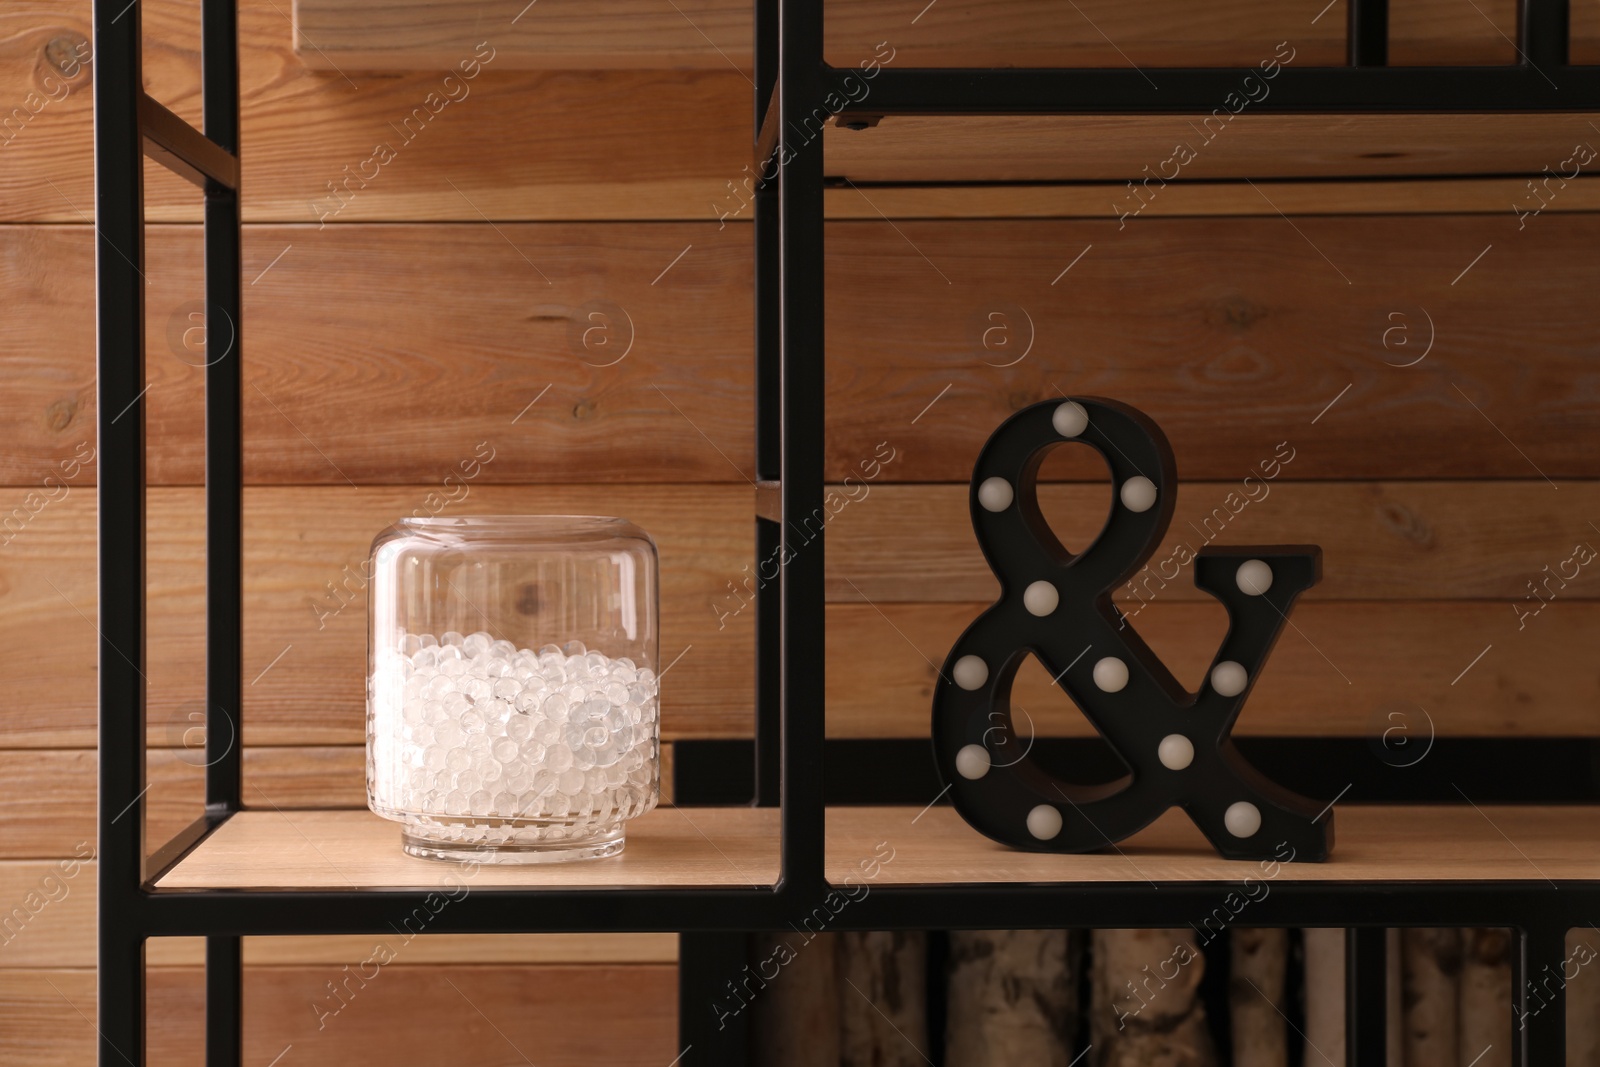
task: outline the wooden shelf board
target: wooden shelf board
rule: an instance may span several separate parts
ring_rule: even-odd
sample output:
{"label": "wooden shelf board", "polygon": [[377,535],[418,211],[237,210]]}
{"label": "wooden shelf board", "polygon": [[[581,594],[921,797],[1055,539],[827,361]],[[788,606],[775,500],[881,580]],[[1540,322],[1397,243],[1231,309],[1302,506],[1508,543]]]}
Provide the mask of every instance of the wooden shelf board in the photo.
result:
{"label": "wooden shelf board", "polygon": [[[1339,806],[1333,859],[1325,863],[1282,863],[1273,874],[1259,862],[1218,859],[1185,814],[1175,809],[1113,850],[1081,856],[1012,851],[972,831],[952,808],[839,808],[829,812],[827,875],[837,885],[848,875],[874,886],[988,883],[1238,881],[1244,877],[1299,882],[1530,881],[1600,879],[1600,807],[1461,806]],[[869,880],[860,864],[880,860],[878,876]]]}
{"label": "wooden shelf board", "polygon": [[[1235,881],[1247,876],[1299,882],[1530,881],[1600,879],[1600,807],[1355,806],[1339,807],[1334,859],[1325,864],[1283,863],[1274,872],[1255,861],[1230,861],[1217,858],[1184,814],[1175,810],[1116,848],[1087,856],[1013,852],[975,833],[952,808],[876,807],[836,808],[829,810],[827,875],[833,883],[870,881],[874,885]],[[247,812],[235,816],[157,883],[160,889],[268,889],[435,888],[456,868],[403,855],[397,827],[364,810]],[[552,887],[743,887],[773,884],[778,874],[778,826],[776,809],[662,807],[631,824],[626,852],[611,860],[528,867],[484,865],[470,878],[473,886]],[[877,875],[865,873],[875,859]]]}
{"label": "wooden shelf board", "polygon": [[[1541,175],[1545,167],[1568,174],[1574,145],[1600,116],[1588,113],[1404,114],[1320,115],[1244,113],[1219,130],[1189,115],[889,116],[868,130],[850,130],[831,124],[824,128],[825,174],[859,183],[1044,183],[1065,181],[1110,182],[1122,191],[1106,210],[1136,212],[1144,202],[1150,214],[1175,185],[1191,180],[1321,178],[1337,175],[1399,178],[1475,175],[1527,175],[1516,187],[1527,196],[1526,180]],[[1126,184],[1130,179],[1141,184],[1137,193]]]}
{"label": "wooden shelf board", "polygon": [[[463,869],[452,864],[407,856],[401,849],[400,827],[365,810],[255,811],[237,813],[156,883],[159,889],[283,889],[432,888],[456,884],[446,877]],[[651,887],[747,888],[774,884],[779,870],[777,811],[746,808],[683,809],[664,805],[631,823],[623,854],[606,860],[520,866],[484,864],[464,882],[473,887],[490,886],[570,888]]]}

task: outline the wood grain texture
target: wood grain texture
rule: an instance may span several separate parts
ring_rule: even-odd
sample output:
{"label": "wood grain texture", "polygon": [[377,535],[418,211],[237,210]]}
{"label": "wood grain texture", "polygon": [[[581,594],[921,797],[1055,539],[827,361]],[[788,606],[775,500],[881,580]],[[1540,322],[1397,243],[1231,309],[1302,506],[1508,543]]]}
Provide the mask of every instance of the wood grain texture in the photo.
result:
{"label": "wood grain texture", "polygon": [[[1600,623],[1600,606],[1581,601],[1553,604],[1519,631],[1515,609],[1505,602],[1309,602],[1299,605],[1293,616],[1297,630],[1282,635],[1234,731],[1241,735],[1302,736],[1368,736],[1381,743],[1422,742],[1429,736],[1519,735],[1580,736],[1594,733],[1593,709],[1600,700],[1600,680],[1586,662]],[[867,604],[833,603],[827,613],[827,716],[830,737],[926,737],[935,674],[956,638],[987,604]],[[1214,603],[1156,602],[1137,614],[1132,624],[1186,686],[1196,692],[1227,627],[1225,613]],[[1038,736],[1090,736],[1094,729],[1054,685],[1037,660],[1029,659],[1016,677],[1012,707],[1025,709]],[[1470,661],[1489,644],[1494,647],[1467,672]]]}
{"label": "wood grain texture", "polygon": [[[1266,181],[1249,184],[1236,182],[1172,184],[1150,199],[1137,218],[1144,220],[1167,217],[1271,215],[1274,207],[1287,215],[1385,215],[1504,214],[1520,200],[1532,207],[1527,178],[1492,178],[1392,180],[1376,179],[1361,181]],[[1004,218],[1115,218],[1128,193],[1126,184],[1083,184],[929,185],[877,185],[868,197],[853,187],[830,186],[824,190],[824,216],[837,220]],[[1561,186],[1559,198],[1549,198],[1542,212],[1590,212],[1600,209],[1600,180],[1578,177]]]}
{"label": "wood grain texture", "polygon": [[[1310,594],[1244,720],[1249,731],[1362,733],[1381,704],[1416,701],[1444,728],[1467,734],[1588,732],[1584,711],[1600,683],[1582,666],[1597,620],[1592,566],[1561,588],[1552,578],[1578,543],[1597,539],[1582,517],[1600,511],[1595,483],[1571,483],[1557,494],[1544,483],[1283,483],[1224,527],[1223,543],[1322,542],[1328,564],[1325,582]],[[365,590],[359,572],[374,533],[427,499],[426,487],[265,488],[246,492],[245,743],[252,745],[360,743],[364,737]],[[971,537],[963,486],[881,486],[828,523],[829,594],[834,600],[832,673],[841,682],[861,675],[865,650],[883,649],[858,694],[834,690],[836,735],[916,735],[925,730],[927,673],[996,586]],[[748,736],[752,728],[753,589],[749,487],[485,487],[473,488],[465,504],[474,512],[614,513],[635,519],[658,539],[663,561],[662,657],[683,656],[664,695],[664,736]],[[92,499],[77,490],[35,517],[0,557],[0,634],[33,669],[17,675],[4,722],[9,747],[81,747],[94,742],[94,630]],[[171,489],[151,493],[150,740],[157,746],[180,747],[201,699],[199,490]],[[1209,661],[1223,616],[1180,575],[1161,589],[1158,574],[1121,597],[1133,622],[1192,684]],[[1069,544],[1082,544],[1105,491],[1095,486],[1054,485],[1042,497]],[[1077,733],[1076,719],[1026,675],[1018,699],[1039,702],[1048,728]],[[1202,508],[1225,501],[1228,486],[1191,484],[1182,488],[1176,532]],[[1370,647],[1373,632],[1391,635],[1392,645]],[[1444,598],[1498,603],[1415,603]],[[1497,646],[1461,675],[1490,643]]]}
{"label": "wood grain texture", "polygon": [[[895,481],[966,481],[981,445],[1005,417],[1028,404],[1078,394],[1115,397],[1142,409],[1160,424],[1175,449],[1180,477],[1244,479],[1286,441],[1296,454],[1285,475],[1296,479],[1537,477],[1593,476],[1600,435],[1588,340],[1571,313],[1600,282],[1600,266],[1585,251],[1600,234],[1600,219],[1532,218],[1520,233],[1509,200],[1500,216],[1405,218],[1205,219],[1110,221],[864,222],[829,227],[828,470],[836,481],[887,439],[900,453],[885,475]],[[1061,449],[1044,467],[1048,478],[1103,478],[1104,467],[1089,449]],[[1552,275],[1528,255],[1571,265]]]}
{"label": "wood grain texture", "polygon": [[1461,951],[1458,1016],[1459,1034],[1456,1044],[1458,1053],[1465,1057],[1479,1057],[1479,1067],[1510,1067],[1516,1030],[1513,1025],[1512,931],[1498,928],[1470,928],[1460,931]]}
{"label": "wood grain texture", "polygon": [[[246,491],[245,743],[359,743],[364,739],[365,589],[360,572],[373,536],[398,517],[425,505],[432,487]],[[753,537],[750,488],[595,487],[570,489],[484,486],[453,507],[480,513],[620,514],[637,521],[654,535],[662,553],[664,602],[661,653],[670,659],[689,649],[664,690],[664,700],[722,721],[724,734],[750,729],[753,611],[720,621],[710,604],[751,556]],[[94,677],[82,665],[94,662],[93,500],[80,491],[38,515],[0,558],[2,627],[37,667],[17,679],[19,687],[4,719],[9,746],[67,747],[93,744]],[[202,696],[199,490],[156,490],[150,495],[150,741],[157,745],[179,745]],[[58,632],[40,624],[46,616],[61,620]]]}
{"label": "wood grain texture", "polygon": [[[444,84],[445,73],[497,35],[480,35],[445,65],[374,76],[309,70],[294,53],[288,3],[248,0],[240,5],[243,180],[246,218],[317,224],[318,206],[348,174],[375,174],[335,217],[338,222],[396,219],[493,218],[715,218],[706,206],[749,160],[750,84],[734,70],[517,72],[490,58],[474,79]],[[12,140],[0,179],[0,213],[8,220],[80,222],[93,211],[90,73],[81,73]],[[48,10],[22,0],[6,0],[0,11],[0,96],[8,109],[42,86],[47,45],[56,38],[88,39],[88,0],[69,0]],[[143,2],[146,88],[158,99],[190,122],[199,122],[198,12],[185,0]],[[193,187],[173,180],[152,188],[147,210],[152,220],[199,219],[200,199]],[[660,121],[662,99],[698,119],[682,127]],[[389,144],[394,158],[376,166],[372,161],[376,144]]]}
{"label": "wood grain texture", "polygon": [[[1600,511],[1600,482],[1571,483],[1560,493],[1545,482],[1276,483],[1262,504],[1247,504],[1236,486],[1196,483],[1180,484],[1172,527],[1149,567],[1116,595],[1138,626],[1140,605],[1172,600],[1204,600],[1177,562],[1206,545],[1320,543],[1325,575],[1306,600],[1523,599],[1530,611],[1554,597],[1546,611],[1555,612],[1564,597],[1595,597],[1600,587],[1574,560],[1564,572],[1577,575],[1567,585],[1535,586],[1542,599],[1535,601],[1527,583],[1555,573],[1578,545],[1600,540],[1585,518]],[[993,600],[999,587],[977,548],[971,528],[967,485],[910,486],[884,485],[839,511],[827,526],[828,598],[843,602]],[[1081,552],[1104,523],[1106,491],[1101,486],[1049,485],[1039,489],[1040,506],[1064,545]],[[1513,628],[1518,617],[1507,607]]]}
{"label": "wood grain texture", "polygon": [[1092,930],[1093,986],[1090,1013],[1093,1067],[1218,1067],[1219,1061],[1199,989],[1207,963],[1192,929]]}
{"label": "wood grain texture", "polygon": [[[1600,430],[1587,336],[1574,314],[1599,284],[1600,217],[1531,218],[1520,233],[1509,195],[1494,216],[1300,218],[1292,227],[1260,200],[1263,218],[1142,219],[1119,233],[1116,220],[839,222],[828,225],[828,477],[856,476],[885,440],[897,453],[881,480],[964,482],[983,440],[1018,407],[1071,393],[1113,396],[1146,410],[1169,434],[1185,478],[1244,479],[1286,441],[1297,453],[1286,474],[1298,479],[1600,476]],[[749,481],[753,473],[750,226],[719,228],[708,213],[705,222],[645,225],[478,225],[246,228],[245,471],[249,483],[404,484],[441,480],[487,440],[495,453],[474,482]],[[0,280],[31,311],[0,323],[0,366],[13,386],[0,400],[2,515],[14,512],[50,477],[70,489],[93,482],[93,465],[64,480],[74,456],[93,453],[92,235],[82,226],[0,227]],[[186,226],[150,228],[147,414],[153,484],[199,484],[203,355],[191,316],[200,289],[198,232]],[[1051,479],[1104,477],[1086,449],[1064,449],[1045,468]]]}
{"label": "wood grain texture", "polygon": [[[1569,931],[1566,938],[1567,959],[1586,962],[1577,968],[1573,978],[1565,985],[1566,1009],[1565,1033],[1569,1067],[1585,1064],[1600,1063],[1600,969],[1593,965],[1600,956],[1600,938],[1592,928],[1580,927]],[[1545,998],[1541,991],[1529,1007],[1536,1008]],[[1563,975],[1573,969],[1571,963],[1562,967]]]}
{"label": "wood grain texture", "polygon": [[[954,0],[921,15],[882,1],[825,4],[825,54],[833,65],[852,66],[884,38],[894,42],[897,62],[918,66],[1177,66],[1252,65],[1280,39],[1294,39],[1304,62],[1340,66],[1344,61],[1344,22],[1257,0],[1233,0],[1200,9],[1166,0],[1125,3],[1102,0],[1082,4],[1079,12],[1001,0]],[[530,11],[523,0],[475,0],[443,11],[423,0],[381,4],[368,0],[296,0],[296,52],[310,68],[401,71],[444,66],[491,31],[507,66],[534,68],[605,67],[750,68],[751,27],[748,7],[729,0],[699,0],[671,13],[641,0],[610,0],[602,4],[547,0]],[[1506,2],[1484,4],[1479,15],[1438,0],[1395,4],[1391,16],[1391,51],[1395,64],[1510,63],[1516,57],[1504,34],[1515,36],[1514,9]]]}
{"label": "wood grain texture", "polygon": [[312,886],[347,887],[355,885],[430,888],[447,886],[771,886],[778,873],[778,844],[773,810],[745,808],[696,808],[692,818],[681,809],[665,805],[629,822],[627,848],[618,856],[592,863],[519,866],[486,864],[475,872],[405,855],[400,848],[400,827],[364,810],[320,811],[244,811],[233,816],[156,883],[159,888]]}
{"label": "wood grain texture", "polygon": [[[246,481],[335,484],[440,482],[476,454],[493,456],[471,482],[746,481],[752,449],[749,227],[732,228],[718,239],[715,222],[652,226],[549,226],[341,227],[313,236],[301,227],[249,227],[245,243],[245,345],[244,428]],[[0,279],[33,311],[1,327],[6,375],[16,384],[2,414],[9,431],[0,463],[0,479],[34,488],[49,475],[71,487],[93,483],[93,467],[65,480],[62,462],[93,447],[93,234],[82,226],[0,228]],[[195,302],[203,286],[197,229],[154,225],[147,247],[147,425],[151,484],[200,484],[205,328]],[[651,281],[690,245],[696,247],[654,288]]]}
{"label": "wood grain texture", "polygon": [[[730,992],[734,998],[726,1006],[742,1011],[749,997],[753,1007],[750,1030],[751,1061],[758,1067],[837,1067],[840,1063],[840,988],[837,960],[837,934],[817,931],[808,921],[804,930],[755,933],[751,940],[754,967],[748,968]],[[778,979],[766,984],[760,976],[779,966]]]}
{"label": "wood grain texture", "polygon": [[[677,935],[647,933],[587,934],[429,935],[406,941],[400,936],[250,937],[243,944],[248,965],[359,964],[373,955],[380,944],[405,965],[460,963],[572,963],[576,964],[675,963],[677,958]],[[0,973],[13,969],[94,967],[96,963],[96,864],[92,861],[33,860],[0,862]],[[150,966],[202,965],[204,957],[203,940],[196,938],[154,938],[146,946]]]}
{"label": "wood grain texture", "polygon": [[1229,1006],[1234,1067],[1288,1067],[1288,1031],[1285,1010],[1285,984],[1289,966],[1289,935],[1285,929],[1233,927],[1230,938]]}
{"label": "wood grain texture", "polygon": [[1461,1003],[1462,930],[1452,928],[1414,928],[1403,930],[1401,935],[1404,1014],[1404,1059],[1408,1067],[1442,1067],[1459,1064],[1459,1014]]}
{"label": "wood grain texture", "polygon": [[930,1047],[927,1012],[928,932],[915,930],[897,931],[840,931],[835,939],[836,969],[839,981],[839,1067],[913,1067],[926,1062]]}
{"label": "wood grain texture", "polygon": [[[295,54],[287,4],[248,0],[241,9],[245,210],[249,220],[316,223],[329,187],[369,164],[380,141],[394,149],[394,158],[346,202],[335,221],[515,219],[710,218],[748,163],[751,115],[750,84],[719,57],[715,70],[518,71],[499,52],[465,88],[471,92],[420,123],[409,141],[399,128],[418,109],[445,98],[444,70],[504,35],[487,32],[442,64],[380,75],[311,69]],[[1362,173],[1537,173],[1586,129],[1576,116],[1475,119],[1444,124],[1411,119],[1265,119],[1245,114],[1228,137],[1194,163],[1194,176]],[[1177,136],[1194,136],[1183,119],[1135,117],[1113,121],[1070,119],[1050,122],[1044,132],[1006,120],[980,120],[975,128],[885,125],[870,143],[851,130],[826,133],[829,171],[861,180],[875,174],[927,175],[941,159],[974,173],[1125,180],[1168,157]],[[79,71],[8,145],[8,165],[0,175],[0,218],[78,223],[92,211],[89,74]],[[0,100],[21,103],[45,86],[47,48],[56,40],[87,41],[88,0],[70,0],[47,13],[23,0],[6,0],[0,44]],[[192,41],[194,14],[181,0],[142,3],[147,33],[146,75],[151,94],[191,121],[198,120],[198,56]],[[901,32],[874,31],[843,61],[853,65],[887,38],[901,67],[917,54],[911,36],[928,29],[965,48],[982,32],[1015,33],[1016,26],[940,18],[938,9]],[[151,219],[198,219],[200,202],[191,186],[162,180],[151,187]],[[1486,20],[1452,10],[1444,20],[1422,11],[1414,24],[1425,36],[1431,27],[1455,27],[1499,50],[1507,47]],[[1096,4],[1097,16],[1157,28],[1136,5]],[[659,121],[663,99],[698,120],[683,126]],[[1329,17],[1312,29],[1337,54],[1338,20]],[[1076,24],[1072,34],[1103,52],[1105,39]],[[1272,36],[1243,58],[1253,64],[1283,38]],[[1512,5],[1501,0],[1487,10],[1504,22]],[[1315,43],[1305,38],[1304,62],[1318,55]]]}
{"label": "wood grain texture", "polygon": [[[1305,1018],[1305,1030],[1303,1035],[1302,1062],[1326,1063],[1331,1067],[1346,1067],[1346,1045],[1344,1021],[1345,997],[1346,931],[1338,928],[1312,928],[1304,930],[1302,1005]],[[1396,1060],[1397,1067],[1404,1061]]]}
{"label": "wood grain texture", "polygon": [[[245,1063],[263,1067],[292,1044],[291,1058],[310,1064],[348,1064],[352,1067],[468,1062],[477,1064],[602,1065],[666,1064],[681,1050],[676,1045],[675,968],[670,966],[414,967],[398,963],[384,967],[362,988],[336,967],[250,967],[245,973]],[[87,1067],[95,1062],[95,976],[91,970],[0,971],[0,1058],[34,1067]],[[148,997],[149,1061],[175,1067],[198,1067],[203,1061],[203,972],[198,968],[159,968],[151,971]],[[315,1005],[337,1005],[326,985],[350,981],[343,1009],[320,1020]],[[610,1012],[600,1030],[594,1022],[597,1004],[628,1006]]]}
{"label": "wood grain texture", "polygon": [[1600,831],[1600,811],[1583,807],[1484,806],[1481,811],[1465,806],[1341,806],[1338,813],[1339,848],[1329,862],[1269,864],[1220,859],[1180,810],[1168,811],[1147,829],[1119,843],[1119,852],[1077,855],[1014,852],[976,833],[949,806],[934,807],[914,823],[919,807],[831,808],[828,813],[827,876],[837,884],[878,847],[885,849],[875,885],[1075,881],[1144,883],[1148,880],[1236,880],[1245,875],[1295,881],[1353,882],[1486,880],[1543,881],[1541,870],[1552,879],[1596,877],[1600,860],[1587,845]]}
{"label": "wood grain texture", "polygon": [[[1075,855],[1012,852],[977,834],[949,807],[935,807],[913,824],[916,808],[865,807],[829,809],[827,875],[834,883],[857,877],[862,860],[880,856],[877,884],[974,883],[1063,880],[1109,882],[1142,880],[1133,863],[1151,880],[1224,880],[1261,869],[1260,863],[1219,859],[1181,812],[1171,810],[1114,853]],[[1275,877],[1297,881],[1504,880],[1511,881],[1597,877],[1600,861],[1581,846],[1600,831],[1600,813],[1582,807],[1409,807],[1353,806],[1340,811],[1340,851],[1328,864],[1274,863]],[[315,886],[437,886],[439,866],[405,856],[397,846],[398,829],[368,811],[246,812],[236,816],[160,880],[160,888]],[[681,812],[660,808],[632,823],[628,850],[610,861],[546,869],[484,866],[472,880],[475,885],[769,884],[777,870],[776,809],[696,808],[693,825]]]}
{"label": "wood grain texture", "polygon": [[[94,846],[96,827],[96,752],[82,749],[0,749],[0,819],[9,828],[0,841],[0,860],[69,857]],[[365,746],[355,744],[342,746],[247,747],[243,752],[244,790],[247,805],[259,808],[365,808]],[[147,756],[146,840],[149,850],[164,843],[198,816],[203,804],[203,772],[196,751],[183,748],[150,748]],[[663,802],[672,799],[672,742],[661,745]]]}
{"label": "wood grain texture", "polygon": [[[1324,177],[1333,174],[1388,176],[1510,173],[1536,175],[1570,157],[1573,146],[1592,137],[1585,124],[1597,115],[1509,114],[1449,115],[1273,116],[1244,112],[1223,126],[1214,119],[1209,138],[1199,123],[1207,116],[891,116],[863,132],[831,126],[823,133],[828,174],[859,183],[1124,181],[1149,179],[1155,189],[1163,167],[1171,178],[1175,146],[1187,145],[1194,158],[1180,170],[1183,179]],[[870,111],[870,94],[862,107]]]}
{"label": "wood grain texture", "polygon": [[1081,958],[1084,935],[1072,930],[951,930],[946,981],[944,1050],[946,1067],[1004,1067],[1009,1064],[1029,1064],[1038,1067],[1070,1067],[1080,1023]]}

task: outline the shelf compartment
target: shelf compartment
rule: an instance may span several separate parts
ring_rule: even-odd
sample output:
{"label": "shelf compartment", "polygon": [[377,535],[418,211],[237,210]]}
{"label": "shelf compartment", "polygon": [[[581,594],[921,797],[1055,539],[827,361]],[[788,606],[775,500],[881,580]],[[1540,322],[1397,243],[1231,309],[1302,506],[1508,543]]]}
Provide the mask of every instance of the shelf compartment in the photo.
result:
{"label": "shelf compartment", "polygon": [[[951,807],[861,807],[829,809],[827,875],[832,884],[867,883],[873,887],[1013,883],[1155,883],[1238,882],[1246,876],[1279,882],[1396,883],[1467,881],[1525,883],[1548,889],[1551,882],[1600,879],[1600,807],[1560,806],[1339,806],[1333,859],[1325,863],[1282,863],[1271,873],[1259,862],[1220,859],[1181,810],[1170,810],[1145,830],[1101,853],[1074,855],[1016,852],[979,835]],[[878,860],[875,878],[861,864]]]}
{"label": "shelf compartment", "polygon": [[[458,866],[406,856],[400,848],[400,827],[363,809],[325,810],[245,811],[232,816],[155,882],[157,889],[234,889],[323,891],[361,889],[437,889]],[[659,887],[768,888],[777,880],[779,865],[778,813],[775,809],[731,808],[683,808],[663,806],[629,823],[627,847],[620,856],[605,861],[523,865],[484,864],[465,881],[473,888],[494,887],[571,889]]]}

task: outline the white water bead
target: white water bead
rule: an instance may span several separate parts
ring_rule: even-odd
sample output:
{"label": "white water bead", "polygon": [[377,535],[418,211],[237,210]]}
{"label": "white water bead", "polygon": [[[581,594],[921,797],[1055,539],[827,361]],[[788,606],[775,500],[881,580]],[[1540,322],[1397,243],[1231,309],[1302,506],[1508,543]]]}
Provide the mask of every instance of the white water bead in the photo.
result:
{"label": "white water bead", "polygon": [[1115,657],[1105,657],[1096,662],[1092,674],[1095,685],[1104,692],[1111,693],[1118,692],[1125,688],[1129,680],[1129,673],[1126,663]]}
{"label": "white water bead", "polygon": [[1026,610],[1033,615],[1041,617],[1047,616],[1054,612],[1059,604],[1059,592],[1053,584],[1047,581],[1041,580],[1032,583],[1025,589],[1023,599]]}
{"label": "white water bead", "polygon": [[987,680],[989,672],[984,660],[974,655],[967,655],[959,658],[952,668],[952,676],[957,685],[966,690],[972,691],[981,688]]}
{"label": "white water bead", "polygon": [[1147,511],[1157,502],[1157,491],[1153,482],[1144,476],[1136,476],[1124,482],[1120,490],[1120,498],[1123,505],[1132,512],[1141,513]]}
{"label": "white water bead", "polygon": [[1064,437],[1072,438],[1081,434],[1088,427],[1088,413],[1079,403],[1067,401],[1056,408],[1052,415],[1052,424],[1055,430]]}
{"label": "white water bead", "polygon": [[1233,697],[1244,691],[1248,682],[1248,676],[1244,667],[1235,661],[1220,661],[1212,670],[1210,676],[1211,685],[1218,694],[1225,697]]}
{"label": "white water bead", "polygon": [[1239,589],[1248,595],[1261,595],[1268,591],[1272,585],[1273,575],[1271,568],[1266,562],[1258,559],[1250,559],[1240,565],[1236,574],[1236,582]]}
{"label": "white water bead", "polygon": [[978,490],[978,500],[982,507],[991,512],[1000,512],[1009,507],[1014,499],[1014,491],[1012,486],[1006,479],[999,477],[990,477],[980,484]]}
{"label": "white water bead", "polygon": [[1257,806],[1245,801],[1240,801],[1229,806],[1224,813],[1224,824],[1229,833],[1238,838],[1249,838],[1259,830],[1261,825],[1261,815]]}
{"label": "white water bead", "polygon": [[1158,747],[1158,758],[1164,767],[1176,771],[1186,769],[1192,762],[1194,754],[1193,744],[1186,736],[1179,734],[1170,734],[1163,738]]}
{"label": "white water bead", "polygon": [[969,780],[981,779],[987,774],[991,766],[991,757],[983,746],[976,744],[969,744],[960,749],[956,755],[955,764],[957,772]]}
{"label": "white water bead", "polygon": [[1063,823],[1062,817],[1058,809],[1050,805],[1040,805],[1033,808],[1029,813],[1026,820],[1027,829],[1031,835],[1040,840],[1051,840],[1059,834]]}

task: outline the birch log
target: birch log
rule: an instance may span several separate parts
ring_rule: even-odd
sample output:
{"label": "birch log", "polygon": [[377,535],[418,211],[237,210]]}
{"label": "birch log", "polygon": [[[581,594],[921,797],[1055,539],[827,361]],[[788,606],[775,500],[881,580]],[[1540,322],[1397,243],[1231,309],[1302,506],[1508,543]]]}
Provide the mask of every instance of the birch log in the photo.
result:
{"label": "birch log", "polygon": [[836,941],[840,1031],[839,1041],[840,1067],[921,1067],[930,1060],[927,1027],[927,935],[919,931],[841,932]]}
{"label": "birch log", "polygon": [[1458,1036],[1462,942],[1460,929],[1413,928],[1402,931],[1402,977],[1405,1003],[1404,1040],[1406,1067],[1460,1067]]}
{"label": "birch log", "polygon": [[[752,1039],[756,1062],[763,1067],[839,1067],[839,997],[835,957],[835,935],[827,933],[811,935],[784,932],[756,937],[757,960],[777,962],[777,972],[755,995]],[[771,973],[771,966],[762,969],[763,974]]]}
{"label": "birch log", "polygon": [[1198,992],[1205,964],[1192,929],[1172,930],[1118,930],[1094,931],[1091,1024],[1094,1064],[1098,1067],[1215,1067],[1218,1061]]}
{"label": "birch log", "polygon": [[1475,1067],[1510,1067],[1512,1030],[1511,935],[1509,930],[1496,928],[1470,928],[1461,931],[1462,946],[1459,1003],[1459,1029],[1458,1048],[1461,1056]]}
{"label": "birch log", "polygon": [[947,995],[945,1067],[1069,1067],[1078,1029],[1078,939],[1072,930],[1038,931],[951,931]]}
{"label": "birch log", "polygon": [[1600,934],[1590,927],[1581,927],[1568,932],[1566,945],[1567,955],[1564,968],[1566,1007],[1567,1064],[1571,1067],[1600,1067]]}
{"label": "birch log", "polygon": [[[1345,1067],[1346,937],[1343,929],[1308,929],[1303,931],[1304,972],[1303,993],[1306,1024],[1302,1062],[1309,1067]],[[1403,1000],[1400,930],[1386,930],[1386,1056],[1388,1067],[1404,1067]]]}
{"label": "birch log", "polygon": [[1304,929],[1304,982],[1305,1046],[1302,1063],[1316,1067],[1345,1067],[1345,930],[1336,928]]}
{"label": "birch log", "polygon": [[1286,929],[1234,928],[1231,937],[1231,971],[1229,997],[1233,1051],[1233,1067],[1288,1067],[1287,1024],[1283,1010],[1289,939]]}

